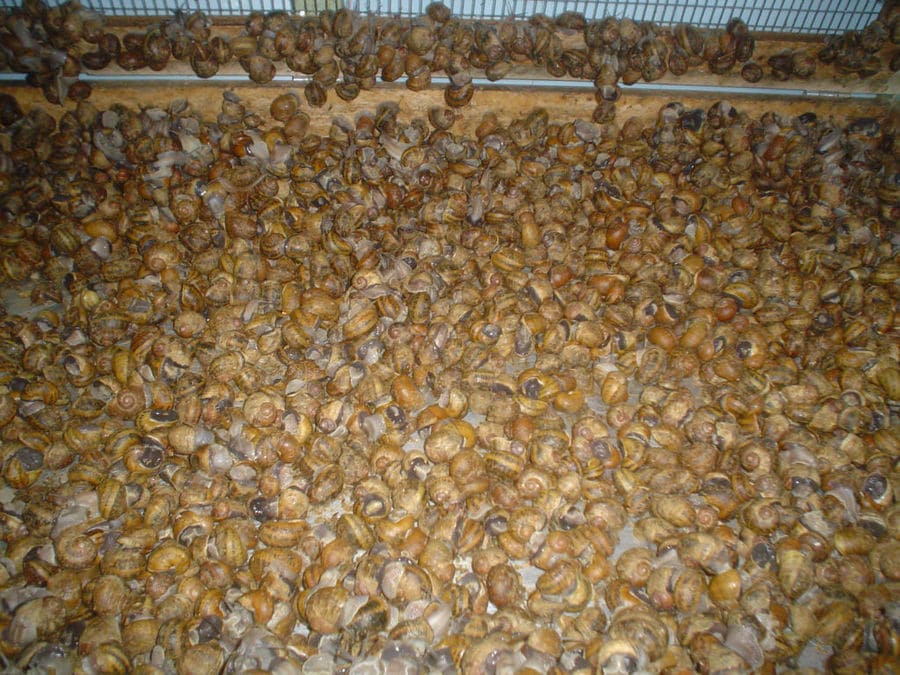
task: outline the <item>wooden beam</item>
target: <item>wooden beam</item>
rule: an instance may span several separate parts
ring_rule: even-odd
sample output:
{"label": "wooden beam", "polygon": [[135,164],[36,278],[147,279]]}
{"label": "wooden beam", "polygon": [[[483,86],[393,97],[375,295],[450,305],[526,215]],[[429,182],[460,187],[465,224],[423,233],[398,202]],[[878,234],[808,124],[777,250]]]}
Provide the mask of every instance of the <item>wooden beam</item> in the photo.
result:
{"label": "wooden beam", "polygon": [[[617,104],[617,122],[630,118],[654,119],[662,106],[675,99],[690,107],[709,108],[715,101],[726,99],[741,110],[758,117],[769,110],[791,117],[810,111],[840,122],[858,117],[896,115],[899,105],[888,100],[874,99],[869,100],[786,97],[763,98],[734,95],[725,96],[705,93],[676,96],[644,91],[629,91]],[[184,83],[160,85],[108,84],[96,87],[90,101],[101,110],[120,103],[135,108],[165,107],[175,99],[185,99],[203,119],[214,119],[221,110],[222,95],[225,90],[236,92],[248,109],[268,119],[268,109],[273,98],[284,91],[295,91],[303,101],[302,88],[286,83],[275,83],[264,86],[245,84],[224,87],[214,82],[189,81]],[[595,106],[593,94],[589,89],[538,89],[500,86],[477,88],[470,106],[458,110],[459,121],[454,127],[455,132],[470,132],[486,112],[494,112],[503,120],[509,120],[537,107],[544,107],[554,120],[565,121],[580,118],[590,119]],[[435,88],[416,93],[398,85],[382,85],[371,91],[364,91],[353,102],[344,102],[331,93],[325,106],[316,110],[302,103],[302,109],[310,115],[312,131],[326,133],[332,119],[340,116],[352,121],[359,113],[374,111],[380,102],[395,101],[399,104],[402,118],[424,117],[432,106],[445,106],[442,89]],[[14,95],[26,111],[38,105],[57,117],[67,108],[75,107],[70,101],[65,107],[49,105],[38,90],[24,86],[5,86],[0,91]]]}

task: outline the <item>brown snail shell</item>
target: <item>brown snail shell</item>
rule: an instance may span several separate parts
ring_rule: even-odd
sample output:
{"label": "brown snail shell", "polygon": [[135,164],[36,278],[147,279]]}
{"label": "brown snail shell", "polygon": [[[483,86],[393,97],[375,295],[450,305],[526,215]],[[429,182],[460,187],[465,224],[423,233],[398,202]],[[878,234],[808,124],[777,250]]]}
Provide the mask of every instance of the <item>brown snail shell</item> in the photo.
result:
{"label": "brown snail shell", "polygon": [[339,628],[339,621],[341,610],[348,597],[346,590],[339,586],[326,586],[313,591],[307,595],[302,593],[297,597],[298,613],[308,621],[311,628],[322,634],[336,633]]}
{"label": "brown snail shell", "polygon": [[618,639],[610,640],[595,638],[589,643],[585,651],[585,657],[593,664],[603,672],[631,672],[637,668],[644,658],[642,653],[629,639]]}
{"label": "brown snail shell", "polygon": [[209,642],[189,646],[180,657],[178,663],[179,669],[183,672],[210,673],[216,673],[220,671],[225,661],[225,655],[221,647]]}
{"label": "brown snail shell", "polygon": [[304,94],[309,105],[313,107],[322,107],[325,103],[327,99],[327,95],[324,87],[317,81],[311,81],[304,87]]}
{"label": "brown snail shell", "polygon": [[651,508],[654,514],[666,520],[676,527],[690,527],[696,523],[697,515],[696,511],[691,503],[686,497],[678,495],[666,495],[658,498],[652,502]]}
{"label": "brown snail shell", "polygon": [[625,551],[619,558],[616,563],[616,570],[620,578],[624,579],[631,585],[635,587],[641,587],[645,586],[652,572],[652,561],[653,555],[648,549],[642,548],[632,548]]}
{"label": "brown snail shell", "polygon": [[191,68],[198,77],[205,79],[213,77],[218,72],[220,65],[220,61],[209,44],[195,44],[190,57]]}
{"label": "brown snail shell", "polygon": [[96,563],[97,547],[93,540],[86,536],[77,532],[66,532],[56,543],[56,556],[62,566],[72,569],[84,569]]}
{"label": "brown snail shell", "polygon": [[277,121],[284,123],[293,117],[299,111],[299,100],[295,94],[291,93],[286,93],[275,97],[270,105],[270,115]]}
{"label": "brown snail shell", "polygon": [[741,593],[741,580],[739,571],[732,569],[719,573],[710,580],[708,590],[709,596],[712,601],[723,606],[737,603]]}
{"label": "brown snail shell", "polygon": [[173,541],[169,540],[163,542],[152,551],[148,556],[146,565],[149,572],[161,572],[170,570],[176,573],[180,573],[187,569],[190,563],[190,555],[187,549]]}
{"label": "brown snail shell", "polygon": [[446,104],[452,108],[464,107],[471,101],[474,91],[474,86],[470,82],[459,86],[449,85],[445,90],[444,96]]}
{"label": "brown snail shell", "polygon": [[813,580],[813,569],[811,561],[803,552],[796,550],[786,550],[779,558],[779,568],[778,575],[782,588],[788,597],[794,598],[798,597],[809,588]]}
{"label": "brown snail shell", "polygon": [[491,569],[486,581],[488,596],[493,604],[501,609],[512,605],[516,605],[522,600],[523,590],[520,576],[510,565],[498,565]]}
{"label": "brown snail shell", "polygon": [[259,391],[249,395],[244,402],[243,409],[244,416],[247,421],[255,426],[265,427],[278,423],[284,410],[284,403],[279,396],[268,393],[268,392]]}
{"label": "brown snail shell", "polygon": [[195,425],[183,424],[176,424],[168,430],[167,438],[173,450],[178,453],[185,454],[189,454],[214,441],[214,435],[208,430]]}
{"label": "brown snail shell", "polygon": [[610,625],[609,632],[610,637],[614,639],[625,639],[634,640],[641,645],[648,658],[655,660],[661,656],[668,642],[668,631],[664,623],[648,609],[640,607],[632,607],[621,610],[613,619]]}
{"label": "brown snail shell", "polygon": [[259,84],[266,84],[272,80],[277,72],[274,63],[263,55],[255,54],[242,61],[242,64],[245,68],[253,81]]}

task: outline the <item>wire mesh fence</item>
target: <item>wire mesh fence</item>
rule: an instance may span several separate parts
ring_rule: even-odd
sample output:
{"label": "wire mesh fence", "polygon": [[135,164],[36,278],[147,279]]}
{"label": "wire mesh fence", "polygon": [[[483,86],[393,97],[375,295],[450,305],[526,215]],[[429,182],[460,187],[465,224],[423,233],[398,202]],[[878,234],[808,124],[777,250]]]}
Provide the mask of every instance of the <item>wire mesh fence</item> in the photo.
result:
{"label": "wire mesh fence", "polygon": [[[752,30],[759,31],[818,34],[836,33],[863,28],[877,17],[885,0],[746,0],[729,2],[713,0],[645,0],[641,2],[621,0],[443,0],[458,17],[495,20],[510,17],[523,19],[535,14],[544,14],[552,17],[568,11],[581,12],[589,19],[613,16],[663,24],[689,23],[703,28],[721,28],[733,17],[741,17]],[[195,0],[191,2],[175,2],[164,0],[83,0],[82,4],[110,16],[167,16],[179,10],[188,11],[201,10],[211,15],[242,15],[254,10],[266,12],[275,10],[308,13],[345,6],[363,13],[390,16],[411,16],[421,14],[431,0]],[[0,7],[13,7],[19,4],[13,0],[0,0]]]}

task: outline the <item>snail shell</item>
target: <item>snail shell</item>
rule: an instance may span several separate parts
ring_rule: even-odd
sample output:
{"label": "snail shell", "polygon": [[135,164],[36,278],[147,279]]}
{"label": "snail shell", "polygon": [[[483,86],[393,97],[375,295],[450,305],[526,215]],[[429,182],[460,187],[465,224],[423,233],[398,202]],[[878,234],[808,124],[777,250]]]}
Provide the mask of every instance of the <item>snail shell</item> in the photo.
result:
{"label": "snail shell", "polygon": [[642,548],[631,548],[622,553],[616,563],[616,570],[620,578],[625,580],[634,587],[641,587],[645,586],[652,572],[653,567],[652,562],[653,555],[648,549]]}
{"label": "snail shell", "polygon": [[340,617],[342,609],[348,598],[348,592],[341,586],[325,586],[312,591],[307,594],[302,593],[297,596],[297,610],[301,617],[305,618],[311,629],[325,635],[337,632],[340,626]]}
{"label": "snail shell", "polygon": [[249,395],[242,406],[245,419],[254,426],[265,427],[273,425],[279,422],[284,411],[285,405],[281,397],[269,392],[259,391]]}
{"label": "snail shell", "polygon": [[687,498],[682,495],[666,495],[652,500],[651,509],[654,515],[663,518],[676,527],[689,527],[696,524],[697,513],[693,506]]}
{"label": "snail shell", "polygon": [[92,539],[76,531],[66,531],[55,543],[56,557],[60,564],[66,568],[78,570],[87,568],[95,563],[98,550],[96,545]]}
{"label": "snail shell", "polygon": [[738,600],[740,596],[742,587],[740,575],[737,570],[732,569],[719,573],[710,580],[708,590],[709,596],[712,601],[722,606],[734,605]]}
{"label": "snail shell", "polygon": [[221,671],[225,661],[225,654],[222,647],[212,642],[206,642],[189,646],[180,657],[178,661],[178,667],[181,672],[204,673],[217,673]]}
{"label": "snail shell", "polygon": [[148,556],[146,565],[149,572],[158,572],[171,571],[177,574],[181,573],[188,568],[191,558],[187,548],[178,544],[175,541],[169,540],[160,543]]}
{"label": "snail shell", "polygon": [[493,567],[487,577],[486,585],[489,599],[500,609],[519,604],[523,597],[523,590],[520,575],[508,564]]}
{"label": "snail shell", "polygon": [[640,607],[629,607],[622,610],[613,617],[609,630],[609,636],[613,639],[624,639],[633,640],[640,645],[650,660],[655,660],[661,656],[668,645],[669,635],[666,625],[648,608]]}
{"label": "snail shell", "polygon": [[813,584],[814,570],[811,561],[803,551],[788,549],[779,555],[778,579],[784,592],[789,598],[796,598],[803,594]]}

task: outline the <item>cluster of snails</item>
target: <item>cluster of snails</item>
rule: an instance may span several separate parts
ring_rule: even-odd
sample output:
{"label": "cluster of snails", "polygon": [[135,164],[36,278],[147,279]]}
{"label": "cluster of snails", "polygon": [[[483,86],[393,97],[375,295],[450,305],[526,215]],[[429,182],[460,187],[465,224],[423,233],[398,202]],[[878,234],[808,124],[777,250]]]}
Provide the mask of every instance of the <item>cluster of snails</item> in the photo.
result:
{"label": "cluster of snails", "polygon": [[[6,67],[28,73],[31,83],[42,88],[49,102],[78,101],[90,95],[90,85],[77,77],[82,68],[96,72],[114,63],[126,71],[163,70],[173,61],[188,63],[199,78],[209,78],[234,59],[255,83],[266,84],[276,76],[278,62],[291,71],[308,77],[304,94],[310,106],[323,106],[331,89],[343,100],[351,100],[380,81],[391,82],[404,78],[407,87],[415,91],[430,87],[433,75],[444,75],[451,80],[445,91],[447,105],[459,107],[471,101],[475,74],[494,81],[507,77],[517,65],[543,69],[552,76],[594,81],[597,89],[597,122],[610,121],[620,82],[656,81],[668,72],[678,76],[702,66],[716,74],[727,74],[738,65],[743,78],[756,83],[764,76],[762,67],[752,60],[755,41],[740,18],[731,20],[723,31],[710,31],[683,24],[668,28],[624,18],[587,19],[580,13],[566,12],[554,18],[536,14],[527,21],[506,20],[497,22],[459,20],[439,1],[428,6],[425,15],[410,19],[378,19],[343,8],[310,16],[295,16],[282,11],[250,13],[239,35],[214,34],[211,20],[201,12],[180,13],[142,31],[136,30],[120,35],[105,28],[102,17],[81,7],[75,0],[50,8],[40,0],[30,0],[20,9],[11,9],[0,29],[0,55]],[[896,45],[898,20],[889,23],[877,21],[861,32],[850,32],[832,39],[818,56],[822,62],[835,63],[841,72],[855,72],[864,77],[882,69],[877,53],[890,38]],[[816,59],[802,50],[769,58],[773,79],[809,78],[815,71]]]}
{"label": "cluster of snails", "polygon": [[40,0],[25,0],[22,6],[5,12],[0,33],[0,68],[26,74],[30,85],[41,88],[46,99],[52,103],[61,103],[67,100],[80,101],[91,95],[91,85],[79,79],[82,68],[107,65],[80,58],[80,43],[95,44],[99,50],[112,41],[118,44],[118,38],[111,33],[104,33],[104,19],[100,14],[83,8],[77,1],[50,7]]}
{"label": "cluster of snails", "polygon": [[836,122],[813,115],[753,117],[723,102],[701,110],[670,102],[651,120],[552,119],[541,109],[508,121],[487,113],[472,133],[455,132],[459,111],[434,107],[425,119],[405,120],[392,102],[314,133],[296,92],[275,96],[265,119],[227,92],[216,120],[204,119],[181,100],[164,108],[99,110],[86,100],[57,117],[0,95],[0,288],[5,299],[27,291],[28,308],[4,301],[0,323],[0,656],[4,668],[107,673],[328,672],[774,672],[776,664],[888,673],[900,654],[900,573],[898,301],[900,297],[900,170],[890,118]]}
{"label": "cluster of snails", "polygon": [[[877,53],[887,44],[900,45],[900,7],[892,4],[885,19],[874,21],[861,31],[850,31],[830,37],[817,56],[823,64],[833,64],[840,74],[855,74],[861,78],[873,76],[883,70],[883,64]],[[892,73],[900,70],[900,49],[895,49],[888,64],[889,69]]]}

